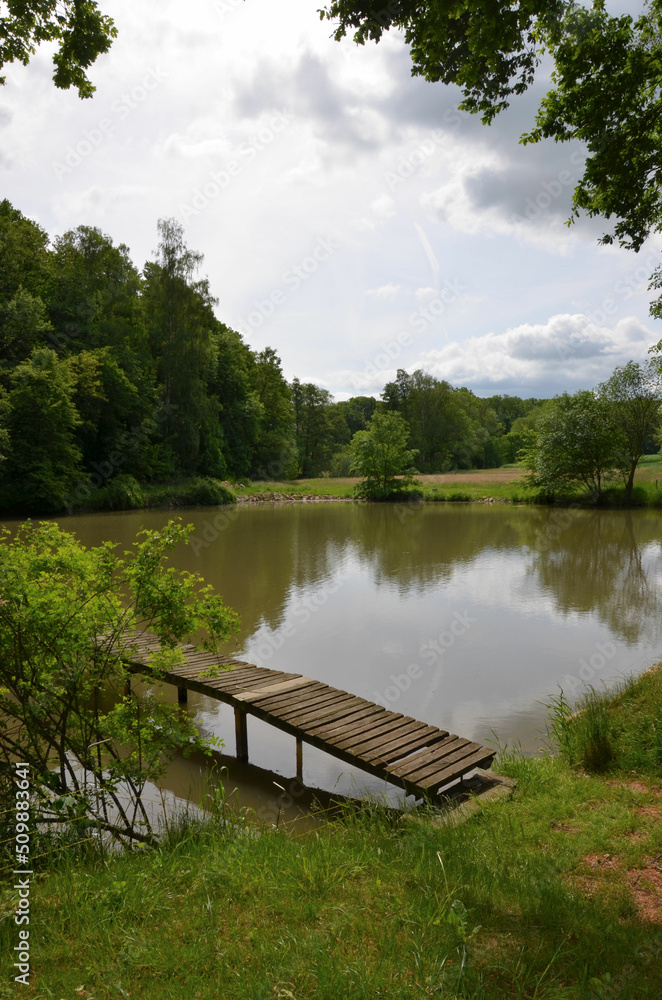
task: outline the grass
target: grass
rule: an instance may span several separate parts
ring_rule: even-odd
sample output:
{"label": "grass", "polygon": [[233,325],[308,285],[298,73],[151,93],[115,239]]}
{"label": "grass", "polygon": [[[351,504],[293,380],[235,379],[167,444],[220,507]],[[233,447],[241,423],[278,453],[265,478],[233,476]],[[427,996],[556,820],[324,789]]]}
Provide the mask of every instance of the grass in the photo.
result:
{"label": "grass", "polygon": [[[77,509],[90,510],[157,508],[169,509],[182,506],[210,506],[253,498],[266,501],[296,500],[305,497],[352,499],[359,480],[355,477],[335,478],[326,476],[288,481],[261,481],[226,484],[209,478],[184,479],[170,484],[140,485],[130,476],[123,475],[91,493],[77,504]],[[520,503],[540,502],[540,497],[523,481],[524,471],[516,463],[494,469],[482,470],[473,469],[416,477],[424,500],[435,502],[466,502],[489,501]],[[662,461],[658,454],[642,457],[636,476],[634,505],[662,507]],[[624,486],[615,486],[605,495],[605,506],[624,506]],[[567,498],[567,503],[584,502],[582,495]]]}
{"label": "grass", "polygon": [[[159,848],[102,858],[82,846],[43,859],[32,889],[32,986],[13,989],[8,975],[0,981],[0,996],[55,1000],[122,998],[300,1000],[435,998],[446,1000],[635,1000],[658,999],[662,934],[662,822],[659,760],[650,755],[650,733],[662,703],[662,673],[658,669],[604,699],[617,738],[607,773],[589,773],[560,739],[563,755],[528,758],[504,750],[496,767],[517,779],[515,799],[491,803],[461,827],[439,827],[429,810],[405,819],[378,806],[344,810],[340,818],[300,838],[243,821],[239,826],[226,823],[219,808],[208,823],[183,822]],[[8,964],[17,929],[9,918],[0,924],[0,943]],[[583,713],[570,720],[564,709],[560,716],[567,730],[584,727]],[[11,890],[6,890],[4,915],[11,917]],[[557,704],[552,723],[562,738]],[[628,748],[633,742],[641,748],[633,757]]]}
{"label": "grass", "polygon": [[[541,498],[524,481],[524,470],[515,463],[494,469],[478,470],[462,470],[444,474],[422,475],[416,477],[425,502],[467,502],[490,501],[513,503],[541,503]],[[295,499],[301,496],[351,498],[358,479],[321,477],[303,480],[233,484],[233,488],[239,497],[257,497],[261,499]],[[662,461],[659,455],[648,455],[641,458],[635,479],[634,506],[662,507]],[[617,485],[606,491],[603,504],[607,507],[624,507],[624,485]],[[579,492],[574,496],[569,496],[564,503],[586,503],[586,497]]]}
{"label": "grass", "polygon": [[662,782],[662,687],[659,670],[652,670],[635,679],[631,678],[621,681],[614,689],[607,691],[590,690],[573,712],[562,695],[553,702],[552,731],[555,742],[571,765],[597,773],[627,774],[632,773],[644,773]]}

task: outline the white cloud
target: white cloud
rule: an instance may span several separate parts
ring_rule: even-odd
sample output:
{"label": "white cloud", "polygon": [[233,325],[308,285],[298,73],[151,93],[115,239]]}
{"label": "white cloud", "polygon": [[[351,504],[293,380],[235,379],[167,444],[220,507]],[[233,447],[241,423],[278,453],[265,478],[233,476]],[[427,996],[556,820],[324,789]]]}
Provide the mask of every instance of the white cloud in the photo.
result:
{"label": "white cloud", "polygon": [[523,324],[499,334],[491,332],[462,343],[454,341],[439,349],[431,350],[421,354],[415,366],[457,385],[492,387],[496,393],[502,385],[543,386],[551,381],[556,384],[557,390],[591,387],[609,376],[615,367],[630,360],[642,360],[656,338],[654,332],[632,316],[620,320],[612,327],[598,326],[583,314],[561,314],[552,317],[544,324]]}
{"label": "white cloud", "polygon": [[[140,6],[129,0],[111,0],[119,36],[90,72],[98,91],[89,102],[52,87],[50,55],[42,48],[28,67],[11,65],[0,93],[0,169],[5,197],[54,235],[82,224],[96,226],[128,247],[139,268],[157,245],[156,220],[171,215],[184,220],[188,245],[201,252],[222,321],[244,316],[282,284],[282,274],[309,255],[322,235],[337,232],[339,249],[258,327],[246,334],[251,347],[275,346],[286,374],[324,383],[337,395],[353,391],[349,380],[406,330],[414,340],[399,357],[370,373],[370,391],[378,392],[397,367],[426,367],[455,383],[514,392],[534,384],[539,395],[598,381],[614,365],[659,338],[647,328],[646,274],[651,257],[596,247],[595,236],[608,227],[597,219],[565,228],[571,188],[562,171],[578,172],[577,143],[518,146],[519,135],[531,125],[544,84],[519,98],[488,130],[473,116],[457,113],[457,90],[411,77],[410,50],[393,31],[377,45],[357,46],[349,39],[336,43],[307,0],[203,3],[191,31],[190,5],[178,0]],[[57,176],[52,167],[99,128],[106,118],[113,127],[70,171]],[[451,281],[466,290],[423,326],[417,318]],[[284,130],[259,136],[279,110],[294,115]],[[564,363],[556,351],[564,336],[573,346],[572,360]],[[241,166],[226,185],[223,173],[233,159]],[[195,201],[195,214],[182,214]]]}
{"label": "white cloud", "polygon": [[401,286],[388,283],[388,284],[371,289],[366,290],[366,296],[373,299],[388,299],[396,297],[401,290]]}

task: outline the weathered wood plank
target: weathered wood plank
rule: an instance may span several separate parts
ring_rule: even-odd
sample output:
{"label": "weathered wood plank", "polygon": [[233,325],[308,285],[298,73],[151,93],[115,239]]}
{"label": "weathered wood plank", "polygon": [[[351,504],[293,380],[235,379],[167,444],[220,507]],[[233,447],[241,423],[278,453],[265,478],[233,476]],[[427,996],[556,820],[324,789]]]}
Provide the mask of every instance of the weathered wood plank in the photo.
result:
{"label": "weathered wood plank", "polygon": [[377,748],[370,750],[361,747],[360,755],[375,764],[380,763],[395,763],[425,748],[431,748],[445,738],[443,732],[436,730],[436,727],[427,726],[422,729],[410,731],[398,739],[381,745]]}
{"label": "weathered wood plank", "polygon": [[307,729],[310,733],[318,735],[331,735],[339,729],[349,725],[354,725],[363,720],[377,714],[379,710],[379,706],[366,702],[362,699],[356,699],[357,704],[348,708],[347,710],[339,715],[335,714],[329,717],[320,725],[312,725]]}
{"label": "weathered wood plank", "polygon": [[[187,660],[182,666],[154,677],[176,685],[181,696],[193,690],[234,706],[238,755],[247,760],[248,752],[246,717],[250,714],[295,736],[297,773],[302,774],[302,740],[418,796],[430,794],[479,766],[489,766],[495,755],[493,750],[407,716],[386,709],[362,698],[299,674],[275,671],[229,657],[212,656],[189,645],[181,648]],[[152,656],[158,649],[158,640],[146,632],[133,637],[133,648],[122,657],[130,670],[149,675]],[[216,665],[220,668],[216,677],[201,676]]]}
{"label": "weathered wood plank", "polygon": [[277,717],[295,726],[304,727],[312,720],[317,720],[336,712],[345,711],[352,701],[351,696],[331,692],[321,696],[316,705],[304,706],[299,709],[293,707],[280,712],[274,713]]}
{"label": "weathered wood plank", "polygon": [[409,780],[418,784],[425,779],[438,773],[457,763],[481,748],[479,744],[466,741],[463,746],[458,747],[449,752],[444,752],[439,756],[425,765],[413,770],[407,771],[404,776]]}
{"label": "weathered wood plank", "polygon": [[236,696],[237,700],[260,702],[269,700],[270,696],[285,692],[290,692],[296,689],[298,691],[311,685],[318,683],[311,679],[306,677],[300,677],[267,685],[262,688],[242,692]]}
{"label": "weathered wood plank", "polygon": [[467,739],[460,738],[451,734],[432,748],[413,755],[389,768],[389,772],[405,777],[441,759],[451,753],[470,743]]}
{"label": "weathered wood plank", "polygon": [[491,764],[495,754],[484,747],[480,748],[469,756],[461,759],[448,766],[444,771],[438,772],[415,783],[420,787],[431,792],[461,776],[471,770]]}
{"label": "weathered wood plank", "polygon": [[300,704],[311,702],[327,692],[327,686],[315,681],[310,681],[306,684],[278,694],[265,695],[264,698],[254,699],[255,703],[259,705],[261,709],[276,712],[286,711]]}
{"label": "weathered wood plank", "polygon": [[371,749],[377,740],[377,746],[385,739],[395,739],[411,726],[418,728],[424,727],[425,723],[419,722],[407,716],[391,716],[387,712],[385,717],[381,720],[376,720],[374,724],[363,731],[348,735],[340,741],[334,740],[334,744],[340,746],[346,750],[358,753],[364,753],[362,748]]}

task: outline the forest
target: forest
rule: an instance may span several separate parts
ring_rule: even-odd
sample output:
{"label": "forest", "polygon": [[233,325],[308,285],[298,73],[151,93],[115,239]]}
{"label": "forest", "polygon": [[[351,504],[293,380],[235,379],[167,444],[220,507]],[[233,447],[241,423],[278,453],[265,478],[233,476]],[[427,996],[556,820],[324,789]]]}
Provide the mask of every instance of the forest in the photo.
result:
{"label": "forest", "polygon": [[204,257],[187,247],[182,226],[174,220],[158,221],[158,249],[140,272],[132,261],[126,244],[115,244],[98,229],[82,225],[54,239],[4,199],[0,211],[0,507],[12,511],[81,509],[103,496],[108,504],[145,484],[196,482],[187,499],[213,503],[222,497],[212,482],[350,474],[350,442],[355,432],[365,429],[376,408],[399,411],[408,423],[420,473],[497,466],[515,459],[541,401],[499,395],[484,399],[420,371],[398,371],[396,379],[384,386],[381,401],[363,395],[337,402],[324,387],[285,378],[277,351],[271,347],[254,352],[240,334],[216,318],[209,279],[199,277]]}

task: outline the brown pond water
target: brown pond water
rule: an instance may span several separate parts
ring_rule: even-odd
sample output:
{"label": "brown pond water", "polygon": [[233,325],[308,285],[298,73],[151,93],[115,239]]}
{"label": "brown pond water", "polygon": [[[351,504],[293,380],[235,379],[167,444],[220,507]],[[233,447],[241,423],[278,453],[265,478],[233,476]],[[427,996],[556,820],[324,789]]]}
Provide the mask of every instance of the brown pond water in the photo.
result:
{"label": "brown pond water", "polygon": [[[175,514],[196,526],[190,545],[175,551],[176,565],[202,574],[241,615],[242,629],[227,650],[261,666],[300,672],[458,734],[483,741],[494,739],[533,751],[543,745],[548,699],[562,688],[568,696],[644,669],[662,658],[662,514],[655,511],[609,512],[473,504],[377,505],[335,503],[110,513],[60,519],[60,524],[90,546],[109,539],[128,546],[141,527],[158,527]],[[285,818],[308,799],[291,780],[295,770],[294,739],[249,717],[249,768],[228,759],[228,789],[238,786],[242,801],[264,815],[276,812],[278,795]],[[385,791],[382,783],[304,744],[305,785],[347,794]],[[222,737],[230,754],[234,747],[232,709],[192,692],[187,709],[197,714],[202,730]],[[199,800],[207,763],[176,761],[164,785],[174,793]],[[412,682],[406,671],[413,664],[420,668]]]}

